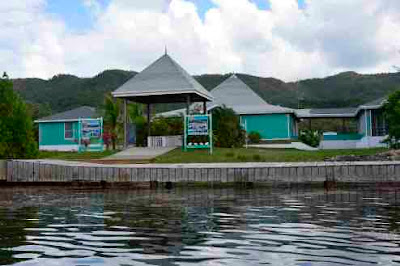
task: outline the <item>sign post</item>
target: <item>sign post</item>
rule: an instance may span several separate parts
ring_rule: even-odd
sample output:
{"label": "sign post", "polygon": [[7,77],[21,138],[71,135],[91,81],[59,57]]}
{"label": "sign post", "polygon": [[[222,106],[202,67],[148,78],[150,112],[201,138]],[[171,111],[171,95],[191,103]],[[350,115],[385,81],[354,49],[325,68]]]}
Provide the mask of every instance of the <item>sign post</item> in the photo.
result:
{"label": "sign post", "polygon": [[184,140],[184,150],[186,151],[192,149],[209,149],[211,155],[212,154],[213,148],[212,123],[212,115],[185,115]]}

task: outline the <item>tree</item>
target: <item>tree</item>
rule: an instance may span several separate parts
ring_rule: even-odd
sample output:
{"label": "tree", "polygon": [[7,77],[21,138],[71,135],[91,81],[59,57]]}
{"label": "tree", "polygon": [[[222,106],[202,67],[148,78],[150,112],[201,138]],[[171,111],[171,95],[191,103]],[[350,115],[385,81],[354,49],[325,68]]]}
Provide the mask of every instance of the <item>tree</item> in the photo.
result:
{"label": "tree", "polygon": [[383,107],[384,113],[385,118],[388,124],[389,129],[388,136],[387,140],[386,140],[392,148],[400,148],[400,90],[396,91],[390,95],[387,101]]}
{"label": "tree", "polygon": [[117,149],[116,148],[116,144],[118,136],[118,130],[121,114],[121,100],[119,99],[114,99],[111,94],[112,93],[107,93],[104,99],[104,107],[103,105],[104,113],[104,120],[105,126],[108,130],[109,135],[110,134],[112,145],[113,150]]}
{"label": "tree", "polygon": [[237,147],[243,147],[245,140],[245,131],[241,128],[239,116],[231,109],[224,106],[214,109],[212,112],[213,130],[214,138],[214,142],[217,147],[224,147],[228,148]]}
{"label": "tree", "polygon": [[25,102],[21,99],[19,95],[14,92],[13,87],[13,83],[9,80],[7,75],[5,73],[2,79],[0,79],[0,158],[10,158],[14,159],[21,158],[33,158],[37,156],[37,144],[35,141],[34,136],[32,119],[27,109]]}

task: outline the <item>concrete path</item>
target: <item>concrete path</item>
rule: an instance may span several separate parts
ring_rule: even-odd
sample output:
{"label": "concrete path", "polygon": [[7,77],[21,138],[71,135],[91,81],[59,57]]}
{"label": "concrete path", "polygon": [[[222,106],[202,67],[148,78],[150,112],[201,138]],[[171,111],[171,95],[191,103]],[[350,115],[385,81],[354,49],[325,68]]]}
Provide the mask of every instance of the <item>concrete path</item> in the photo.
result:
{"label": "concrete path", "polygon": [[309,151],[313,151],[318,150],[318,148],[314,148],[305,144],[301,142],[291,142],[293,143],[281,144],[260,144],[248,145],[248,147],[260,148],[273,149],[295,149]]}
{"label": "concrete path", "polygon": [[177,147],[160,148],[156,148],[136,147],[132,147],[110,156],[103,159],[104,160],[148,160],[153,159],[170,151],[176,148]]}

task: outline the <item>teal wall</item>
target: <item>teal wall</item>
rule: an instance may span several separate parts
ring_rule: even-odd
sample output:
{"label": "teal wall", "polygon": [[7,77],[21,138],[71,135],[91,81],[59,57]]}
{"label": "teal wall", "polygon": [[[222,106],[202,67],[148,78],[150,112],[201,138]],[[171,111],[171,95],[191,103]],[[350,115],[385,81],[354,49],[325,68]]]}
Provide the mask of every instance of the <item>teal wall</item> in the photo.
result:
{"label": "teal wall", "polygon": [[[249,133],[255,131],[260,133],[262,139],[286,139],[294,137],[293,131],[294,125],[294,120],[292,115],[280,114],[266,114],[264,115],[245,115],[241,116],[242,124],[243,126],[246,120],[247,132]],[[289,124],[287,123],[289,118]]]}
{"label": "teal wall", "polygon": [[323,136],[323,140],[356,140],[360,140],[364,135],[365,134],[353,133],[339,133],[336,135],[325,135]]}
{"label": "teal wall", "polygon": [[78,137],[78,122],[73,122],[74,137],[75,138],[70,140],[64,138],[64,122],[48,122],[44,123],[39,123],[39,145],[71,145],[78,144],[74,142],[74,139]]}

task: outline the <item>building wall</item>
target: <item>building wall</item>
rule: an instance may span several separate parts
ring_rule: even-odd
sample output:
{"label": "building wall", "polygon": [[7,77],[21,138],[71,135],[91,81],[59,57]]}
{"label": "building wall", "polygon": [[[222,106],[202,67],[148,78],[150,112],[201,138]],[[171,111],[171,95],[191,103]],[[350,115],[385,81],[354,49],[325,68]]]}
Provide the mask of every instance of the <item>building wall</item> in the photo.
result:
{"label": "building wall", "polygon": [[263,115],[241,115],[242,125],[246,124],[247,132],[255,131],[260,133],[262,139],[288,139],[294,137],[295,127],[293,116],[289,114],[267,114]]}
{"label": "building wall", "polygon": [[47,145],[51,146],[60,145],[74,145],[78,144],[74,141],[78,136],[78,122],[73,122],[73,129],[74,135],[72,139],[65,139],[64,136],[64,122],[47,122],[45,123],[39,123],[39,144],[40,146]]}
{"label": "building wall", "polygon": [[366,128],[366,123],[365,110],[361,110],[359,116],[358,114],[357,121],[358,133],[361,134],[365,136]]}
{"label": "building wall", "polygon": [[372,125],[371,114],[370,110],[361,110],[358,119],[358,129],[359,133],[364,135],[365,136],[371,136],[372,132]]}

